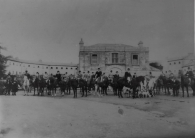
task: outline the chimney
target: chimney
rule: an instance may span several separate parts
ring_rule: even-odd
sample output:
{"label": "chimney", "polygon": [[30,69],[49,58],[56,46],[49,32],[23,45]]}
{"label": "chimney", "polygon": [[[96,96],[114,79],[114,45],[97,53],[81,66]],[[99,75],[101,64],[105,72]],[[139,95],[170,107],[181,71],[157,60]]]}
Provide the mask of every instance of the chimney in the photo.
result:
{"label": "chimney", "polygon": [[80,43],[79,41],[79,46],[84,46],[84,41],[83,43],[82,37]]}
{"label": "chimney", "polygon": [[138,44],[139,47],[143,47],[143,42],[141,40]]}

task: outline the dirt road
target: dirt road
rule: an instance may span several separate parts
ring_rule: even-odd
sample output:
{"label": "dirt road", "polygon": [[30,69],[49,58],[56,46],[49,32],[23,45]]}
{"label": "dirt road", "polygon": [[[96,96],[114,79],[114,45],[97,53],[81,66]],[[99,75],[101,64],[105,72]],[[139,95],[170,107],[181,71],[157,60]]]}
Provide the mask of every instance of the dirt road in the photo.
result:
{"label": "dirt road", "polygon": [[23,96],[20,91],[17,96],[0,96],[0,138],[131,138],[153,138],[180,137],[182,138],[195,137],[195,97],[186,98],[161,95],[153,98],[135,99],[126,98],[120,99],[118,97],[110,96],[105,96],[101,98],[90,96],[86,98],[82,98],[72,99],[73,95],[61,97],[60,96],[54,97]]}

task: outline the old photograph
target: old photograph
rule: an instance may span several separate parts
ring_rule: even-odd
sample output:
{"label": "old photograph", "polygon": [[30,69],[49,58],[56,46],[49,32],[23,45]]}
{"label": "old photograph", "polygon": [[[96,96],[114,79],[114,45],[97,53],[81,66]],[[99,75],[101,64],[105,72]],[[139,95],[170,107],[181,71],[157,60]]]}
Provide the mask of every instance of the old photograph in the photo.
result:
{"label": "old photograph", "polygon": [[0,0],[0,138],[195,138],[195,63],[194,30],[194,0]]}

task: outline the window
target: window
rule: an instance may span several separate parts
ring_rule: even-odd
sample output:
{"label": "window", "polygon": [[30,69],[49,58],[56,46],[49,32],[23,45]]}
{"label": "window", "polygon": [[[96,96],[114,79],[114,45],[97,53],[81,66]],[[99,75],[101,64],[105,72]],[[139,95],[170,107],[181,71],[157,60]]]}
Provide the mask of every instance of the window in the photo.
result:
{"label": "window", "polygon": [[77,70],[77,68],[74,69]]}
{"label": "window", "polygon": [[53,67],[50,68],[53,69]]}
{"label": "window", "polygon": [[13,64],[14,66],[14,63]]}
{"label": "window", "polygon": [[175,61],[174,64],[176,64]]}
{"label": "window", "polygon": [[92,54],[91,57],[91,64],[97,64],[97,54]]}
{"label": "window", "polygon": [[118,63],[118,53],[112,53],[112,63]]}
{"label": "window", "polygon": [[38,67],[39,69],[39,66]]}
{"label": "window", "polygon": [[72,71],[72,68],[71,69]]}
{"label": "window", "polygon": [[30,65],[27,66],[30,67]]}
{"label": "window", "polygon": [[21,64],[20,65],[21,67]]}
{"label": "window", "polygon": [[60,68],[63,69],[63,67]]}
{"label": "window", "polygon": [[179,63],[180,65],[180,62]]}
{"label": "window", "polygon": [[58,69],[58,67],[55,68]]}
{"label": "window", "polygon": [[171,63],[170,64],[171,66]]}
{"label": "window", "polygon": [[132,65],[139,65],[138,59],[138,55],[133,55],[132,58]]}
{"label": "window", "polygon": [[48,69],[48,67],[45,68]]}
{"label": "window", "polygon": [[68,69],[67,67],[66,69]]}

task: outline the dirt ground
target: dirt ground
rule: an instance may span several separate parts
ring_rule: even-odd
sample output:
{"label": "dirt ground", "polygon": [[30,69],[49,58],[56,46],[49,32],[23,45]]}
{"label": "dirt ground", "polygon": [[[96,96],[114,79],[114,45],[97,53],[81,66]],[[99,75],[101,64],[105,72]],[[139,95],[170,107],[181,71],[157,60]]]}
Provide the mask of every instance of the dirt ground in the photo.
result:
{"label": "dirt ground", "polygon": [[102,98],[98,98],[91,95],[89,97],[81,98],[79,93],[77,99],[73,99],[73,95],[66,95],[62,97],[58,95],[56,97],[44,96],[45,97],[37,96],[23,96],[23,92],[18,92],[16,96],[8,96],[0,95],[0,138],[170,138],[186,138],[195,137],[195,98],[191,94],[189,98],[185,97],[175,97],[162,94],[151,98],[144,98],[136,99],[126,98],[120,99],[110,94],[109,96],[103,96]]}

